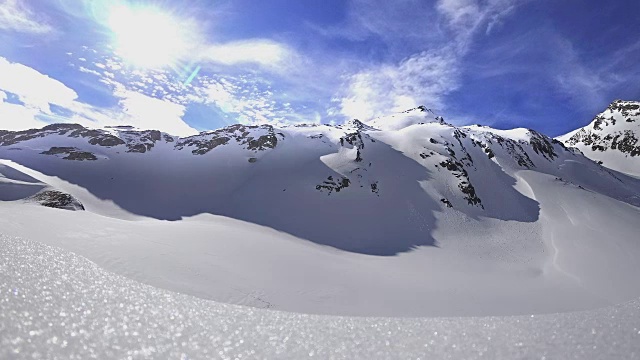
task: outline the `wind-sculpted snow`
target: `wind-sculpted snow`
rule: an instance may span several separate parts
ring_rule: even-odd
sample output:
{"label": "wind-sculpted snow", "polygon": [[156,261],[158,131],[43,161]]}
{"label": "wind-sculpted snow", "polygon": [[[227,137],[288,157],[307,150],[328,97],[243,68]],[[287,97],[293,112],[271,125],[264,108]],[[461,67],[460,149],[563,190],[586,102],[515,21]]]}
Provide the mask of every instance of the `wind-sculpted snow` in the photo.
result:
{"label": "wind-sculpted snow", "polygon": [[84,210],[84,207],[79,200],[67,193],[56,190],[47,184],[40,181],[8,166],[0,164],[0,201],[20,201],[38,204],[46,207],[70,210]]}
{"label": "wind-sculpted snow", "polygon": [[465,359],[632,359],[640,357],[640,301],[636,300],[625,304],[591,311],[545,315],[509,317],[441,318],[382,318],[313,316],[224,305],[158,289],[106,272],[87,260],[74,254],[38,243],[0,235],[0,359],[148,359],[241,359],[307,358],[334,359],[389,359],[412,358]]}

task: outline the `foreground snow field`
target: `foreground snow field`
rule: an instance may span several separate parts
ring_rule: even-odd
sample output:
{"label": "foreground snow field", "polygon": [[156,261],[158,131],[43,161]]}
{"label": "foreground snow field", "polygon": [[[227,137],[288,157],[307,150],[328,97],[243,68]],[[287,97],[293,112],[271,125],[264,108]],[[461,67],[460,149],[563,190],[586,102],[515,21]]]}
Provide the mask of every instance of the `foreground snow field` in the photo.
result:
{"label": "foreground snow field", "polygon": [[[520,238],[495,239],[478,234],[467,242],[456,242],[455,234],[449,235],[440,247],[426,247],[392,257],[379,257],[351,253],[316,244],[264,227],[219,216],[203,215],[176,222],[160,221],[153,219],[124,220],[106,217],[89,212],[75,212],[48,208],[19,202],[0,203],[0,228],[4,234],[26,238],[68,250],[90,259],[109,271],[161,288],[227,303],[314,314],[373,316],[455,316],[512,315],[582,310],[617,304],[640,296],[637,281],[640,253],[636,238],[629,229],[640,231],[637,212],[627,213],[632,208],[605,198],[583,198],[578,190],[562,189],[538,198],[550,204],[548,217],[555,220],[557,238],[529,246]],[[564,214],[561,205],[571,201],[578,206]],[[592,222],[602,220],[611,227],[595,228]],[[594,208],[589,214],[579,211],[586,206]],[[540,256],[532,252],[531,248],[540,249]],[[540,238],[545,233],[533,233]],[[583,241],[573,241],[574,235]]]}
{"label": "foreground snow field", "polygon": [[300,315],[217,303],[154,288],[105,271],[83,257],[36,242],[0,235],[0,359],[76,359],[105,358],[242,359],[246,358],[393,359],[408,358],[469,359],[521,358],[532,359],[634,359],[640,357],[640,300],[592,311],[546,315],[507,317],[444,318],[405,319]]}

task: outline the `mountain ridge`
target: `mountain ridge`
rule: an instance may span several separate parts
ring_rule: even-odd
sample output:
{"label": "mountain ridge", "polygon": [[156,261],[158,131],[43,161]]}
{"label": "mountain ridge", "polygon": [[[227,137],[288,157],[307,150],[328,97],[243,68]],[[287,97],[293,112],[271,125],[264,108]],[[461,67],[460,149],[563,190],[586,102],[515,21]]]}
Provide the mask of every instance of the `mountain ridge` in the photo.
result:
{"label": "mountain ridge", "polygon": [[[423,106],[386,118],[379,118],[372,122],[352,121],[342,125],[315,125],[276,127],[269,125],[233,125],[187,137],[177,137],[154,130],[134,130],[129,127],[114,127],[102,130],[88,129],[76,124],[58,124],[25,131],[0,133],[0,156],[52,176],[56,176],[86,188],[100,198],[111,200],[136,215],[172,220],[204,213],[224,215],[272,227],[318,243],[356,252],[391,254],[408,250],[414,246],[437,244],[429,232],[435,227],[434,212],[457,211],[470,218],[486,217],[506,220],[537,221],[540,211],[535,202],[513,187],[520,181],[517,172],[529,170],[542,173],[636,206],[640,203],[634,196],[635,182],[590,161],[575,149],[566,147],[562,142],[530,129],[499,130],[476,126],[455,127]],[[363,214],[348,231],[349,245],[340,240],[340,233],[311,224],[313,218],[326,218],[343,228],[351,214]],[[386,240],[390,231],[398,231],[402,240],[391,246]],[[591,181],[575,174],[584,171],[602,177],[601,183]],[[386,213],[382,204],[399,212],[394,215]],[[389,219],[374,226],[369,219]],[[264,207],[278,209],[279,214],[267,212]]]}
{"label": "mountain ridge", "polygon": [[596,116],[591,123],[584,127],[575,130],[557,138],[567,145],[578,148],[588,157],[608,167],[637,177],[640,176],[640,102],[633,101],[615,100],[607,109]]}
{"label": "mountain ridge", "polygon": [[[121,127],[99,130],[63,125],[23,132],[2,132],[0,140],[0,194],[7,194],[0,207],[4,233],[60,246],[90,258],[110,270],[153,285],[219,301],[307,313],[391,316],[522,314],[586,309],[624,301],[640,296],[635,283],[640,272],[638,234],[640,230],[640,180],[595,163],[577,149],[530,129],[499,130],[476,126],[455,127],[430,112],[417,110],[388,119],[389,130],[378,129],[369,122],[353,121],[344,125],[257,126],[235,125],[185,138]],[[86,210],[74,212],[47,208],[27,199],[44,188],[73,196]]]}

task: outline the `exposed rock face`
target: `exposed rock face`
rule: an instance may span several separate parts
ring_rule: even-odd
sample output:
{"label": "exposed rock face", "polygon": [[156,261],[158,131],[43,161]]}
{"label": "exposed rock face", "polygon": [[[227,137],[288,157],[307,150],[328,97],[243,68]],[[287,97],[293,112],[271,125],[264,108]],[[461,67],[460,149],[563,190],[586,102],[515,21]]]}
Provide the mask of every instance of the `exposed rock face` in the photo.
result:
{"label": "exposed rock face", "polygon": [[[47,137],[55,135],[68,138],[82,139],[86,139],[88,144],[108,148],[122,146],[126,146],[126,152],[143,153],[150,151],[158,142],[163,141],[167,143],[171,143],[175,142],[175,138],[169,135],[156,130],[150,130],[142,131],[134,130],[129,126],[108,127],[109,130],[89,129],[77,124],[52,124],[40,129],[34,129],[23,131],[0,131],[0,146],[9,146],[35,139]],[[72,159],[78,156],[73,154]]]}
{"label": "exposed rock face", "polygon": [[99,158],[92,152],[68,146],[69,142],[65,138],[76,139],[85,139],[89,145],[107,148],[118,147],[124,147],[120,152],[145,154],[151,151],[161,142],[177,150],[189,149],[193,155],[205,155],[217,147],[233,143],[241,145],[243,149],[254,152],[258,152],[273,149],[277,146],[279,138],[284,139],[284,134],[275,132],[271,125],[249,126],[239,124],[226,127],[218,130],[180,139],[156,130],[136,130],[129,126],[121,126],[109,127],[105,130],[89,129],[77,124],[53,124],[40,129],[13,132],[4,130],[0,131],[0,146],[11,146],[35,139],[56,136],[61,146],[55,146],[40,154],[47,155],[67,155],[62,159],[80,161],[88,160],[93,161]]}
{"label": "exposed rock face", "polygon": [[[157,143],[163,139],[163,135],[160,131],[154,130],[149,130],[145,131],[125,131],[119,134],[126,140],[126,144],[128,148],[127,152],[134,153],[144,153],[151,150]],[[169,135],[165,136],[165,141],[169,142],[173,142],[173,137],[172,139]]]}
{"label": "exposed rock face", "polygon": [[194,148],[191,152],[195,155],[203,155],[208,153],[217,147],[225,145],[232,141],[242,145],[245,149],[253,151],[262,151],[275,148],[279,142],[273,127],[271,125],[251,126],[236,124],[215,131],[204,133],[179,140],[175,147],[179,150],[186,148]]}
{"label": "exposed rock face", "polygon": [[47,190],[39,193],[35,195],[28,199],[28,201],[32,201],[38,203],[43,206],[53,208],[68,210],[79,211],[77,210],[83,211],[85,210],[84,206],[76,198],[69,194],[58,191],[52,190]]}
{"label": "exposed rock face", "polygon": [[616,100],[605,111],[597,115],[590,125],[579,130],[564,142],[569,146],[586,146],[595,152],[616,151],[632,157],[640,156],[640,144],[638,139],[640,130],[640,102]]}
{"label": "exposed rock face", "polygon": [[332,177],[334,176],[330,176],[321,184],[316,186],[316,189],[322,192],[327,191],[329,195],[334,191],[339,193],[341,190],[350,186],[351,182],[348,178],[344,177],[337,180]]}
{"label": "exposed rock face", "polygon": [[22,131],[0,133],[0,146],[7,146],[37,138],[40,138],[52,135],[61,135],[73,138],[82,138],[87,139],[90,144],[95,145],[109,147],[125,144],[124,141],[115,136],[110,134],[103,130],[97,130],[89,129],[77,124],[52,124],[40,129],[33,129]]}
{"label": "exposed rock face", "polygon": [[477,205],[484,208],[481,199],[477,196],[476,191],[470,181],[468,172],[467,172],[462,163],[451,159],[441,162],[440,165],[451,172],[453,176],[459,179],[458,187],[463,194],[464,194],[464,198],[468,201],[469,205]]}
{"label": "exposed rock face", "polygon": [[354,128],[360,131],[360,130],[365,131],[374,131],[378,129],[368,125],[357,119],[354,119],[347,122],[346,127],[349,127]]}
{"label": "exposed rock face", "polygon": [[364,134],[359,130],[354,133],[350,133],[340,138],[340,146],[350,146],[356,148],[356,156],[355,161],[359,162],[363,161],[362,155],[362,151],[363,151],[365,147],[365,143],[363,137],[371,141],[373,141],[368,135]]}
{"label": "exposed rock face", "polygon": [[450,208],[454,207],[453,206],[450,201],[444,198],[443,197],[440,201],[447,207]]}
{"label": "exposed rock face", "polygon": [[[533,130],[521,129],[510,131],[495,130],[485,127],[457,127],[446,123],[425,107],[419,107],[393,117],[375,119],[379,125],[395,121],[386,131],[359,120],[353,120],[343,125],[301,125],[279,129],[270,125],[252,126],[238,124],[180,139],[154,130],[139,131],[129,127],[114,127],[103,130],[91,130],[75,124],[49,125],[42,129],[17,132],[0,131],[0,148],[25,143],[23,149],[42,149],[39,138],[51,137],[51,148],[40,153],[74,161],[106,161],[117,160],[129,153],[139,156],[160,150],[198,156],[208,155],[212,161],[217,156],[223,156],[226,162],[237,159],[234,164],[247,163],[253,164],[248,171],[265,171],[274,161],[257,153],[291,145],[299,146],[301,150],[314,152],[312,163],[320,159],[333,173],[318,172],[305,186],[311,193],[322,192],[337,197],[352,198],[352,194],[361,193],[365,196],[382,197],[394,192],[397,182],[409,187],[414,184],[389,179],[389,172],[402,174],[415,163],[395,168],[393,163],[407,158],[423,167],[426,179],[432,174],[435,181],[445,185],[433,190],[439,206],[454,206],[456,210],[467,208],[473,211],[491,211],[491,201],[483,167],[490,167],[492,171],[507,167],[543,171],[560,158],[576,155],[577,151],[568,149],[560,142]],[[640,112],[639,103],[615,102],[607,111],[613,114],[599,116],[593,124],[592,131],[607,129],[622,124],[635,124]],[[626,127],[620,134],[612,135],[606,149],[614,149],[633,156],[637,153],[637,137]],[[597,132],[583,139],[579,131],[570,142],[579,138],[585,141],[607,140]],[[392,144],[394,139],[404,139],[412,144],[410,151],[399,144]],[[421,175],[412,174],[411,178],[421,182]],[[289,136],[296,141],[284,143]],[[294,154],[299,148],[290,148]],[[442,198],[449,202],[438,202]],[[227,152],[221,149],[234,149]],[[293,153],[280,153],[287,156]]]}
{"label": "exposed rock face", "polygon": [[541,155],[547,159],[552,160],[558,156],[555,151],[553,144],[558,142],[551,139],[533,130],[529,130],[531,137],[530,143],[536,153]]}
{"label": "exposed rock face", "polygon": [[83,161],[87,160],[90,161],[94,161],[98,158],[93,154],[89,152],[81,151],[79,149],[71,147],[53,147],[49,150],[41,153],[41,154],[46,155],[60,155],[58,154],[67,155],[62,159],[66,160],[79,161]]}

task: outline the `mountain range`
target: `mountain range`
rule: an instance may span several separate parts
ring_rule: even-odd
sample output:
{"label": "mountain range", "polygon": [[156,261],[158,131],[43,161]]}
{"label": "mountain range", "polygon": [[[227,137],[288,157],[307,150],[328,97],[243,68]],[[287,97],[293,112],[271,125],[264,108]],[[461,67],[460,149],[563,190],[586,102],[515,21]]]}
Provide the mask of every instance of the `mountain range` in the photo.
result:
{"label": "mountain range", "polygon": [[311,124],[277,127],[270,125],[234,125],[188,137],[179,137],[157,131],[122,127],[90,129],[74,124],[55,124],[38,129],[0,133],[0,200],[7,202],[1,210],[6,222],[43,224],[46,231],[17,225],[5,226],[7,232],[34,238],[75,251],[113,271],[154,285],[220,301],[311,313],[371,315],[470,315],[565,311],[613,304],[640,296],[640,290],[632,285],[640,272],[640,221],[640,143],[640,102],[615,101],[588,126],[555,139],[530,129],[499,130],[483,126],[453,126],[424,106],[370,121],[353,120],[341,125]]}

